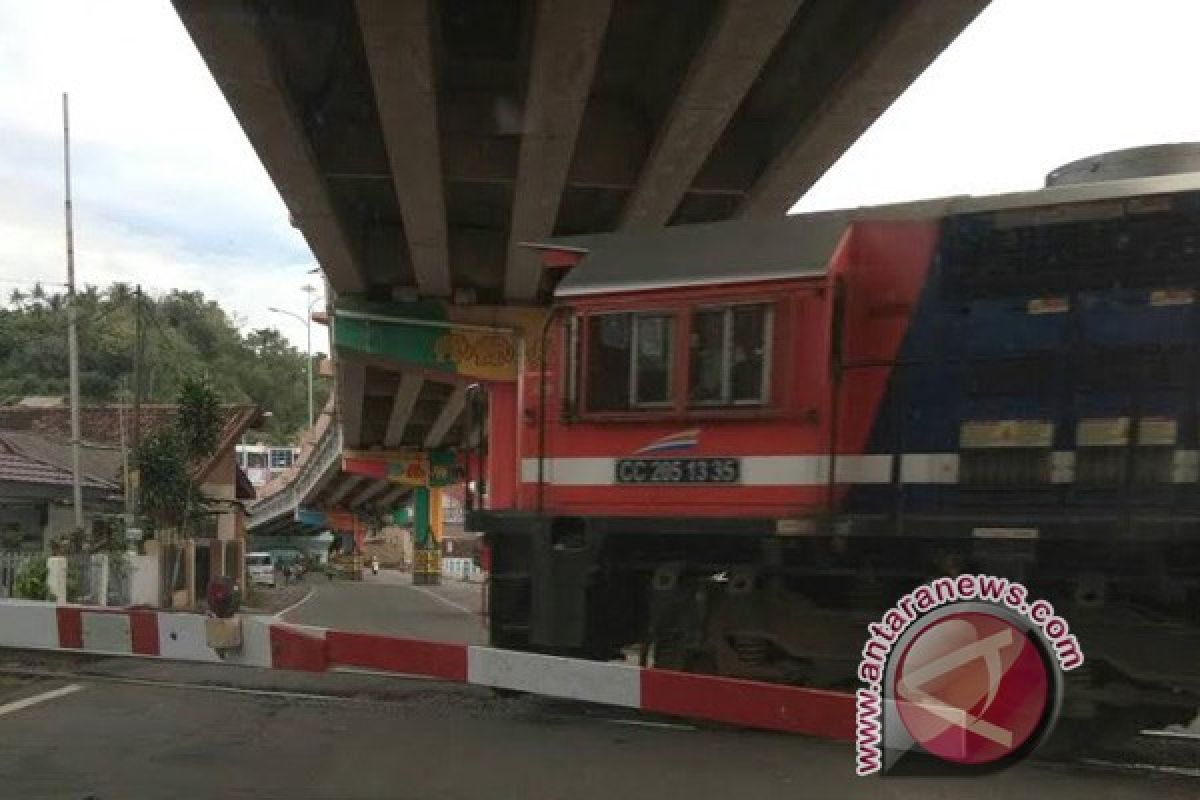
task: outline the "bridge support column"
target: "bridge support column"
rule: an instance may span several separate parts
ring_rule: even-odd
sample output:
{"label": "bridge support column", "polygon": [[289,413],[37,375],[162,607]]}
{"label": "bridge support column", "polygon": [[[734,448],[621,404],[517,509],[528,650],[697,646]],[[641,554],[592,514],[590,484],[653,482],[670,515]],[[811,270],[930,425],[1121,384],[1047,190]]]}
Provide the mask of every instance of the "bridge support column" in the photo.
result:
{"label": "bridge support column", "polygon": [[440,543],[441,539],[441,489],[416,486],[413,490],[413,513],[412,526],[414,545],[413,584],[428,585],[440,583],[441,571]]}

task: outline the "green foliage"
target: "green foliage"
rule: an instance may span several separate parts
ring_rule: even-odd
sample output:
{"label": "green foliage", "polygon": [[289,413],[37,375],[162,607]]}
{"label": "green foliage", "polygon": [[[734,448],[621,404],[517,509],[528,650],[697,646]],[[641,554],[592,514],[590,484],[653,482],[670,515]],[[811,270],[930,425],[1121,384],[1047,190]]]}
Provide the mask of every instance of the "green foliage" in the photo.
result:
{"label": "green foliage", "polygon": [[34,558],[17,575],[14,584],[14,592],[17,597],[34,600],[49,600],[48,577],[48,568],[45,558]]}
{"label": "green foliage", "polygon": [[[307,423],[306,355],[290,345],[277,331],[265,328],[242,333],[228,313],[198,292],[175,291],[159,296],[144,296],[141,301],[143,336],[142,382],[145,402],[174,402],[190,379],[202,373],[221,402],[254,402],[272,413],[261,439],[270,443],[289,444]],[[0,401],[31,395],[65,395],[68,389],[65,297],[35,286],[31,292],[13,291],[8,298],[8,308],[0,308]],[[116,283],[104,290],[88,287],[78,293],[81,389],[85,402],[111,402],[129,397],[134,363],[137,295],[128,284]],[[329,393],[329,384],[314,371],[316,407],[321,409]]]}
{"label": "green foliage", "polygon": [[177,427],[181,445],[188,458],[192,460],[197,460],[211,455],[216,449],[223,424],[218,399],[211,382],[205,375],[190,375],[184,379],[179,396],[179,414]]}
{"label": "green foliage", "polygon": [[190,474],[190,466],[180,432],[176,427],[165,427],[142,439],[134,458],[139,470],[141,511],[153,524],[155,528],[180,528],[185,520],[190,502],[199,491]]}
{"label": "green foliage", "polygon": [[185,533],[191,524],[211,510],[212,502],[203,494],[193,468],[213,454],[218,446],[222,420],[216,393],[210,381],[202,375],[192,374],[184,377],[177,401],[179,412],[173,425],[160,429],[143,439],[134,455],[141,481],[141,509],[156,529],[160,527]]}

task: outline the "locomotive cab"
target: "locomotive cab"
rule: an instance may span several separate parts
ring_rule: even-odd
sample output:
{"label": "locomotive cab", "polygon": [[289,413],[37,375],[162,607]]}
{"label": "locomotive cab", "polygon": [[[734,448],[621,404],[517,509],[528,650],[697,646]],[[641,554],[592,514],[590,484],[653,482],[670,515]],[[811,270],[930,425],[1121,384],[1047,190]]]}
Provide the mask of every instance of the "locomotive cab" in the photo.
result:
{"label": "locomotive cab", "polygon": [[[580,237],[546,245],[549,263],[570,269],[558,283],[539,361],[529,360],[518,384],[515,413],[492,413],[489,440],[517,440],[508,471],[492,466],[493,480],[512,480],[490,494],[512,499],[508,508],[492,506],[475,517],[493,545],[492,636],[496,644],[607,657],[639,649],[642,659],[680,668],[732,658],[717,669],[771,679],[798,672],[794,664],[782,672],[760,656],[747,665],[732,651],[787,654],[772,637],[717,637],[719,654],[707,644],[693,604],[696,593],[752,597],[757,603],[768,583],[786,595],[781,561],[786,551],[830,542],[838,510],[855,480],[886,477],[888,465],[864,452],[876,408],[885,395],[886,369],[863,367],[846,382],[848,361],[882,365],[894,359],[938,233],[937,217],[857,219],[849,213],[826,213],[798,220],[722,224],[667,231],[642,237]],[[848,392],[857,400],[847,409],[839,396]]]}

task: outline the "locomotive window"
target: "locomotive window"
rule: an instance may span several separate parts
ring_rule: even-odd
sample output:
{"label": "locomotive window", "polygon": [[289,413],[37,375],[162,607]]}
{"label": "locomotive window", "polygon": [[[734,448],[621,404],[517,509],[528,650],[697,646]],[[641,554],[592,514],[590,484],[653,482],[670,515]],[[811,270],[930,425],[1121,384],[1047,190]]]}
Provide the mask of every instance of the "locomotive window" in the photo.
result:
{"label": "locomotive window", "polygon": [[632,345],[632,314],[611,314],[590,317],[588,321],[587,396],[587,409],[595,411],[627,410],[629,404],[630,368]]}
{"label": "locomotive window", "polygon": [[564,409],[574,410],[576,405],[578,380],[578,366],[579,318],[572,313],[568,318],[564,327],[562,369],[563,383],[562,388]]}
{"label": "locomotive window", "polygon": [[691,404],[698,406],[753,405],[765,403],[768,395],[768,368],[770,332],[770,308],[763,304],[700,309],[693,313],[690,346],[689,396]]}
{"label": "locomotive window", "polygon": [[631,406],[660,406],[670,404],[670,377],[673,343],[673,319],[665,315],[637,315],[634,332],[635,356],[633,375],[633,390],[631,394]]}
{"label": "locomotive window", "polygon": [[725,337],[725,310],[699,311],[693,314],[690,351],[690,395],[692,403],[698,405],[724,405]]}
{"label": "locomotive window", "polygon": [[591,411],[615,411],[646,407],[662,407],[670,404],[672,353],[674,321],[671,316],[659,313],[634,314],[622,313],[591,316],[588,321],[587,408]]}

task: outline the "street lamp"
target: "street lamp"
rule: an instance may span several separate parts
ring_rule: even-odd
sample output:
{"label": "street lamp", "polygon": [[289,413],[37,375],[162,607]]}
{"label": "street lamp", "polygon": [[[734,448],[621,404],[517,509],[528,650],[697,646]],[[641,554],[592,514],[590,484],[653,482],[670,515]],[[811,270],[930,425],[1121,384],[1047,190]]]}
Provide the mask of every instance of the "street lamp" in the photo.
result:
{"label": "street lamp", "polygon": [[275,307],[269,307],[268,311],[289,316],[305,324],[306,328],[307,352],[307,392],[308,426],[312,428],[314,421],[313,392],[312,357],[311,327],[313,307],[322,298],[314,297],[317,289],[309,283],[300,288],[310,297],[307,306],[307,314],[303,317],[296,313]]}

